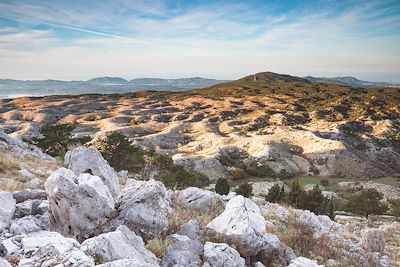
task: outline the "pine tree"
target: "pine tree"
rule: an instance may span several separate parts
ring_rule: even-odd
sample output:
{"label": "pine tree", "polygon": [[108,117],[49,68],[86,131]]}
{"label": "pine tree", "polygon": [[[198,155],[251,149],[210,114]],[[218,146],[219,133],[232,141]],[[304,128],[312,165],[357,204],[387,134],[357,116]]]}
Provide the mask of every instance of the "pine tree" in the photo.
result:
{"label": "pine tree", "polygon": [[294,207],[298,208],[300,203],[301,198],[303,193],[304,192],[299,183],[298,178],[291,183],[291,189],[288,196],[288,204]]}
{"label": "pine tree", "polygon": [[334,221],[335,215],[335,211],[333,198],[331,197],[328,204],[327,211],[328,215],[332,221],[333,219]]}
{"label": "pine tree", "polygon": [[228,183],[227,179],[221,178],[219,179],[218,179],[216,183],[215,188],[216,193],[220,194],[221,195],[227,195],[229,193],[230,189],[229,183]]}
{"label": "pine tree", "polygon": [[280,191],[280,193],[278,203],[280,203],[284,201],[285,199],[285,192],[284,185],[283,183]]}
{"label": "pine tree", "polygon": [[270,189],[266,197],[266,201],[273,203],[279,203],[281,194],[281,190],[279,185],[276,182]]}
{"label": "pine tree", "polygon": [[361,192],[350,197],[347,205],[347,209],[351,212],[355,214],[362,215],[368,218],[369,215],[380,215],[384,214],[387,210],[388,206],[382,202],[383,194],[379,192],[375,189],[363,189]]}

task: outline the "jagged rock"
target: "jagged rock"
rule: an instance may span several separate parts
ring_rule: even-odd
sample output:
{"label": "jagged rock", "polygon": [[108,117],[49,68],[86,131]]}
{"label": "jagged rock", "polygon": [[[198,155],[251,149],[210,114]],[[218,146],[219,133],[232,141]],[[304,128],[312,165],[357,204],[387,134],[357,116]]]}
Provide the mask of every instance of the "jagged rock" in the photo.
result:
{"label": "jagged rock", "polygon": [[22,169],[18,171],[18,174],[21,176],[30,180],[32,180],[36,178],[37,177],[28,170],[26,169]]}
{"label": "jagged rock", "polygon": [[201,257],[203,249],[203,245],[200,241],[200,229],[197,222],[194,219],[182,226],[178,233],[168,237],[168,240],[170,244],[167,249],[164,257],[161,263],[161,267],[184,266],[191,266],[193,267],[201,265]]}
{"label": "jagged rock", "polygon": [[206,227],[222,235],[228,244],[233,244],[237,249],[241,255],[245,257],[257,255],[264,245],[264,237],[266,226],[265,220],[262,216],[259,207],[248,199],[247,199],[242,196],[236,196],[229,201],[226,206],[224,212],[217,217],[208,224]]}
{"label": "jagged rock", "polygon": [[16,206],[16,202],[12,194],[8,192],[0,191],[0,204],[1,202],[0,209],[0,233],[4,228],[8,227],[9,224],[14,214]]}
{"label": "jagged rock", "polygon": [[15,192],[13,194],[14,199],[15,197],[16,203],[17,203],[26,202],[24,201],[36,199],[41,200],[45,200],[47,199],[47,195],[45,190],[37,189],[35,190],[26,190]]}
{"label": "jagged rock", "polygon": [[13,220],[10,226],[10,231],[14,236],[16,235],[29,234],[29,233],[38,231],[42,230],[38,224],[40,224],[36,218],[32,216],[28,216],[26,217],[20,218]]}
{"label": "jagged rock", "polygon": [[40,179],[36,178],[33,179],[25,183],[25,186],[28,188],[32,189],[36,189],[40,187],[42,183]]}
{"label": "jagged rock", "polygon": [[195,187],[191,187],[175,192],[175,202],[183,207],[191,210],[202,211],[206,211],[213,207],[220,204],[220,200],[219,195],[207,190],[202,189]]}
{"label": "jagged rock", "polygon": [[26,201],[21,203],[17,203],[16,206],[15,212],[13,218],[21,218],[25,216],[34,215],[40,215],[48,211],[49,209],[49,205],[47,200],[28,200]]}
{"label": "jagged rock", "polygon": [[120,259],[122,260],[118,260],[102,264],[95,266],[102,267],[146,267],[149,265],[146,265],[138,263],[137,262],[136,260],[128,259]]}
{"label": "jagged rock", "polygon": [[[0,244],[0,257],[12,256],[14,254],[20,249],[20,244],[16,242],[14,242],[11,238],[3,240]],[[1,267],[1,263],[0,265]]]}
{"label": "jagged rock", "polygon": [[268,266],[273,262],[281,266],[285,266],[290,263],[290,261],[296,258],[296,257],[291,248],[288,247],[284,244],[274,235],[267,233],[264,236],[265,244],[259,254],[258,259],[264,264]]}
{"label": "jagged rock", "polygon": [[304,257],[299,257],[291,261],[290,265],[287,266],[290,267],[316,267],[320,266],[323,267],[323,265],[318,265],[316,262]]}
{"label": "jagged rock", "polygon": [[383,253],[385,249],[386,245],[385,238],[383,232],[378,230],[368,229],[367,229],[364,234],[363,239],[362,241],[365,248],[369,251],[374,252],[378,252]]}
{"label": "jagged rock", "polygon": [[226,266],[239,267],[245,267],[245,259],[242,258],[238,252],[227,244],[223,243],[218,244],[216,243],[207,242],[204,246],[203,258],[204,260],[204,267],[222,267]]}
{"label": "jagged rock", "polygon": [[39,149],[30,147],[25,143],[20,140],[13,138],[7,134],[0,130],[0,148],[5,148],[10,149],[18,153],[18,155],[22,158],[26,156],[29,156],[37,158],[46,161],[54,161],[56,160],[52,157],[44,153]]}
{"label": "jagged rock", "polygon": [[181,235],[185,235],[194,240],[196,239],[200,239],[201,231],[200,233],[200,228],[198,223],[197,220],[193,219],[188,222],[182,225],[180,229],[177,232],[177,234]]}
{"label": "jagged rock", "polygon": [[111,227],[115,229],[120,225],[125,225],[139,235],[145,240],[150,240],[165,230],[168,224],[168,216],[171,212],[169,195],[165,187],[162,182],[151,179],[148,181],[138,181],[130,179],[116,200],[116,207],[118,207],[118,217],[111,222]]}
{"label": "jagged rock", "polygon": [[120,192],[119,181],[117,174],[114,170],[102,156],[100,152],[94,147],[79,147],[67,152],[65,156],[65,165],[69,169],[73,171],[77,175],[84,173],[89,173],[100,178],[109,189],[113,196],[117,196]]}
{"label": "jagged rock", "polygon": [[239,252],[242,257],[247,257],[259,255],[261,262],[268,264],[273,260],[277,259],[281,262],[287,262],[294,258],[293,252],[283,244],[279,240],[276,236],[266,233],[266,222],[262,215],[258,206],[248,199],[241,196],[236,196],[229,201],[225,207],[225,211],[213,220],[206,227],[220,235],[221,235],[223,241],[235,247]]}
{"label": "jagged rock", "polygon": [[[32,258],[34,264],[37,264],[45,259],[52,258],[60,260],[64,262],[64,266],[80,266],[85,267],[94,265],[93,259],[81,252],[79,243],[75,239],[62,237],[58,232],[39,231],[37,232],[31,233],[26,237],[22,238],[21,242],[22,252],[25,255],[33,255],[38,258]],[[27,266],[34,266],[27,263]],[[51,267],[55,265],[47,265]]]}
{"label": "jagged rock", "polygon": [[12,266],[7,260],[0,258],[0,267],[12,267]]}
{"label": "jagged rock", "polygon": [[333,230],[338,231],[344,228],[341,224],[340,224],[331,220],[328,216],[324,215],[315,215],[314,213],[307,210],[303,210],[300,215],[299,220],[302,223],[311,227],[315,230],[317,234],[327,234],[331,231]]}
{"label": "jagged rock", "polygon": [[82,243],[82,250],[84,251],[89,255],[96,255],[106,262],[124,259],[134,259],[136,264],[144,266],[158,266],[157,260],[154,254],[147,250],[142,239],[133,232],[129,230],[126,226],[120,226],[113,232],[106,233],[86,240]]}
{"label": "jagged rock", "polygon": [[50,227],[66,236],[72,236],[80,240],[86,239],[90,236],[103,225],[107,223],[114,210],[114,202],[111,194],[109,190],[103,183],[99,177],[88,174],[81,174],[77,177],[73,171],[64,168],[60,168],[51,175],[47,180],[45,185],[51,210],[50,223]]}

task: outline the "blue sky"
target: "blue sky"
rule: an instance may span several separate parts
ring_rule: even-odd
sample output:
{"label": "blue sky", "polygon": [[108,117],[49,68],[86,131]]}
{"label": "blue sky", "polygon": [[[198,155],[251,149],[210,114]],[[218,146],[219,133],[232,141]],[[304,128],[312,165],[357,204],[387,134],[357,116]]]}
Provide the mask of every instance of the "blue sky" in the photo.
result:
{"label": "blue sky", "polygon": [[266,0],[230,1],[211,1],[111,0],[66,1],[0,0],[0,78],[31,79],[87,79],[98,76],[119,76],[129,79],[137,77],[177,77],[200,76],[228,79],[233,79],[261,71],[271,71],[295,75],[332,76],[352,75],[362,79],[400,82],[400,0],[326,0],[270,1]]}

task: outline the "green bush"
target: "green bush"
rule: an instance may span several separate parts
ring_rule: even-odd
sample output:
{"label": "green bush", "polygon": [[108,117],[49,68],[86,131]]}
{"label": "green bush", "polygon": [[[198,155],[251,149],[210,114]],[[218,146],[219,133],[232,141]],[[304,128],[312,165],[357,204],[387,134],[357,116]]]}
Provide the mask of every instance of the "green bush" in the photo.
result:
{"label": "green bush", "polygon": [[322,214],[327,213],[328,203],[328,199],[325,198],[322,193],[318,185],[315,185],[312,190],[311,190],[307,192],[302,191],[298,207],[302,209],[311,211],[315,213],[316,214]]}
{"label": "green bush", "polygon": [[283,184],[281,188],[276,182],[269,191],[266,197],[266,201],[273,203],[279,203],[284,200],[284,194],[285,194],[284,190],[284,186]]}
{"label": "green bush", "polygon": [[291,189],[288,195],[286,202],[290,205],[296,208],[299,208],[300,202],[302,197],[304,193],[304,191],[300,185],[298,179],[297,179],[293,181],[290,186]]}
{"label": "green bush", "polygon": [[125,135],[117,132],[113,132],[104,139],[99,142],[97,146],[102,155],[108,162],[112,167],[118,171],[125,170],[132,173],[138,173],[144,169],[145,163],[145,159],[144,157],[146,153],[143,149],[133,146]]}
{"label": "green bush", "polygon": [[252,185],[248,183],[242,183],[244,184],[240,184],[238,188],[236,189],[236,193],[239,195],[241,195],[248,198],[252,196]]}
{"label": "green bush", "polygon": [[32,139],[32,144],[33,144],[42,149],[42,151],[52,156],[56,156],[63,157],[68,150],[71,145],[78,144],[84,144],[88,142],[91,138],[87,136],[80,138],[73,138],[72,132],[77,126],[70,124],[60,124],[52,125],[48,124],[43,126],[40,130],[41,137]]}
{"label": "green bush", "polygon": [[389,199],[388,201],[390,209],[390,214],[398,219],[400,219],[400,198],[396,199]]}
{"label": "green bush", "polygon": [[228,179],[221,178],[219,179],[218,179],[216,183],[215,188],[216,193],[220,194],[221,195],[228,195],[228,194],[230,190],[230,186],[227,180]]}
{"label": "green bush", "polygon": [[250,164],[244,170],[244,172],[249,175],[257,177],[273,177],[275,176],[275,172],[269,167],[266,165],[259,165],[255,162],[253,162]]}
{"label": "green bush", "polygon": [[387,211],[388,207],[385,203],[382,202],[383,194],[379,192],[375,189],[364,189],[358,193],[351,196],[348,201],[346,206],[347,210],[355,214],[360,215],[366,216],[367,219],[369,215],[382,215]]}
{"label": "green bush", "polygon": [[145,167],[147,167],[158,172],[155,179],[162,181],[167,188],[180,189],[193,186],[198,187],[203,187],[209,184],[209,179],[205,176],[194,171],[187,170],[182,166],[174,164],[172,158],[167,155],[160,155],[156,154],[152,151],[146,151],[139,147],[133,146],[127,137],[122,134],[117,132],[113,132],[98,143],[98,148],[99,150],[112,167],[118,171],[125,170],[132,173],[145,175]]}
{"label": "green bush", "polygon": [[191,170],[187,170],[182,166],[174,164],[172,158],[167,155],[154,155],[153,157],[159,169],[159,174],[154,178],[161,181],[169,188],[174,189],[183,189],[189,187],[203,187],[209,184],[209,180],[206,176]]}
{"label": "green bush", "polygon": [[323,179],[320,179],[320,184],[323,186],[329,186],[330,182],[329,183],[329,179],[325,178],[321,178]]}

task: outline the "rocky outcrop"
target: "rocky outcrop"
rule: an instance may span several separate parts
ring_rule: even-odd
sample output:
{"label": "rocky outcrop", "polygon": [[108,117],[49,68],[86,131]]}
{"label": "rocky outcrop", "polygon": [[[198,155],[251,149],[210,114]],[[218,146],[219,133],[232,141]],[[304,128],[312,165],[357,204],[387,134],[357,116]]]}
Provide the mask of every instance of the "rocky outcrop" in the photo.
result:
{"label": "rocky outcrop", "polygon": [[82,250],[90,255],[97,256],[102,262],[110,262],[123,259],[130,259],[134,260],[135,266],[159,266],[156,257],[151,252],[147,250],[143,241],[141,238],[124,226],[120,226],[113,232],[106,233],[86,240],[82,243]]}
{"label": "rocky outcrop", "polygon": [[316,262],[304,257],[299,257],[291,261],[290,265],[287,267],[319,267],[319,266],[323,267],[323,265],[318,265]]}
{"label": "rocky outcrop", "polygon": [[175,197],[174,202],[182,207],[190,210],[201,211],[206,211],[216,206],[217,205],[221,205],[221,203],[219,195],[213,192],[195,187],[190,187],[179,191],[175,192]]}
{"label": "rocky outcrop", "polygon": [[120,194],[115,201],[118,215],[111,223],[111,227],[115,228],[121,225],[125,225],[145,240],[151,240],[165,230],[168,224],[168,216],[172,211],[170,204],[170,197],[163,183],[152,179],[148,181],[138,181],[130,179]]}
{"label": "rocky outcrop", "polygon": [[261,261],[265,264],[269,264],[272,260],[277,259],[281,262],[288,262],[294,258],[294,253],[278,240],[279,239],[272,235],[266,233],[266,222],[262,215],[258,206],[248,199],[241,196],[236,196],[229,201],[225,207],[225,211],[213,220],[206,227],[220,235],[221,235],[223,241],[235,247],[243,257],[259,256]]}
{"label": "rocky outcrop", "polygon": [[184,224],[178,232],[168,237],[168,241],[170,244],[167,249],[164,257],[161,263],[161,267],[182,266],[191,266],[193,267],[201,265],[201,257],[203,250],[203,246],[200,240],[200,229],[198,224],[196,220],[192,220],[185,224]]}
{"label": "rocky outcrop", "polygon": [[99,177],[88,174],[81,174],[77,176],[70,170],[64,168],[60,168],[51,175],[47,180],[45,186],[49,201],[51,214],[50,219],[50,224],[51,228],[66,236],[71,236],[79,240],[83,240],[91,236],[97,231],[106,223],[112,215],[114,210],[114,201],[110,192]]}
{"label": "rocky outcrop", "polygon": [[13,193],[13,196],[16,201],[16,203],[24,202],[28,200],[46,200],[47,198],[47,194],[45,190],[37,189],[35,190],[24,190],[16,192]]}
{"label": "rocky outcrop", "polygon": [[266,226],[265,220],[262,216],[260,210],[257,205],[242,196],[236,196],[229,201],[226,206],[224,212],[217,217],[208,224],[207,228],[212,230],[224,237],[228,244],[234,244],[241,255],[245,257],[257,255],[261,250],[264,245],[264,237]]}
{"label": "rocky outcrop", "polygon": [[94,147],[79,147],[67,152],[65,156],[65,166],[69,169],[73,171],[77,175],[84,173],[88,173],[100,177],[103,182],[109,189],[113,196],[117,196],[120,192],[119,181],[117,174],[114,170],[102,156],[98,150]]}
{"label": "rocky outcrop", "polygon": [[307,210],[301,210],[300,213],[299,221],[304,224],[309,226],[313,228],[317,234],[321,235],[322,234],[329,234],[332,230],[337,231],[338,231],[344,228],[343,225],[331,220],[328,216],[324,215],[317,215]]}
{"label": "rocky outcrop", "polygon": [[374,252],[378,252],[383,253],[385,249],[386,245],[385,238],[383,232],[378,230],[368,229],[364,232],[362,243],[365,248],[369,251]]}
{"label": "rocky outcrop", "polygon": [[226,266],[237,267],[245,267],[245,259],[243,259],[237,251],[225,243],[217,243],[207,242],[204,246],[203,258],[204,260],[204,267],[222,267]]}
{"label": "rocky outcrop", "polygon": [[[57,232],[39,231],[30,234],[26,237],[22,238],[21,242],[21,254],[26,255],[34,255],[29,260],[34,264],[44,264],[43,266],[53,266],[62,263],[66,266],[79,266],[86,267],[94,265],[94,261],[80,250],[80,245],[76,240],[64,237]],[[50,265],[45,265],[45,261]],[[32,266],[28,264],[27,266]]]}
{"label": "rocky outcrop", "polygon": [[0,204],[1,202],[0,209],[0,234],[4,228],[8,227],[9,224],[14,214],[16,206],[16,202],[12,194],[8,192],[0,191]]}

